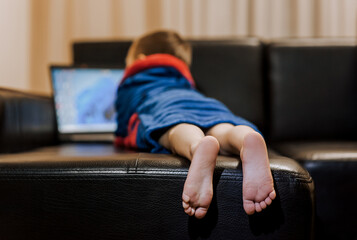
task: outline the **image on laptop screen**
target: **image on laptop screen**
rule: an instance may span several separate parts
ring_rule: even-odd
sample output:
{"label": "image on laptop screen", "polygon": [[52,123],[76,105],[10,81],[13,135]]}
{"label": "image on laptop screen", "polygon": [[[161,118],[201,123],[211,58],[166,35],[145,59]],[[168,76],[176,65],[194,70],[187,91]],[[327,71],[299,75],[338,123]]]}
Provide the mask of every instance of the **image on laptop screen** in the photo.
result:
{"label": "image on laptop screen", "polygon": [[116,127],[114,102],[118,85],[124,74],[124,69],[75,68],[52,67],[51,70],[52,85],[54,97],[57,119],[59,133],[65,134],[76,133],[107,133],[114,132]]}

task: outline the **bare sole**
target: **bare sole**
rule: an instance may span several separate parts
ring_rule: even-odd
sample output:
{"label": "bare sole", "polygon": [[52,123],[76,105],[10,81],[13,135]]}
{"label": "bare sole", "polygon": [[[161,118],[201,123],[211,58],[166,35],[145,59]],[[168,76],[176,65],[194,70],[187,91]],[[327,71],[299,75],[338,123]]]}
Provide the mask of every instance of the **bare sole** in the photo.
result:
{"label": "bare sole", "polygon": [[213,194],[213,187],[212,182],[213,178],[213,174],[216,163],[216,159],[219,151],[219,144],[217,140],[211,136],[204,136],[195,149],[191,163],[186,181],[184,187],[182,197],[182,205],[185,212],[190,216],[194,216],[199,219],[205,216],[212,200]]}
{"label": "bare sole", "polygon": [[244,139],[241,154],[243,173],[243,205],[245,212],[249,215],[253,214],[256,212],[260,212],[273,202],[276,196],[272,177],[265,143],[263,137],[258,133],[249,133]]}

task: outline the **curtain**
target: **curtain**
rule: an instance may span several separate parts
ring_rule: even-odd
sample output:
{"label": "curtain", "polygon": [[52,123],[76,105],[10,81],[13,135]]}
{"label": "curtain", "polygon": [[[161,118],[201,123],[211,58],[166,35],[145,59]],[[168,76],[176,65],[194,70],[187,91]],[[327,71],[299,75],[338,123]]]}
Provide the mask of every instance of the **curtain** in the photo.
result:
{"label": "curtain", "polygon": [[[356,37],[357,27],[357,0],[0,0],[12,5],[16,2],[22,2],[21,8],[29,17],[24,19],[23,26],[28,26],[29,30],[23,43],[28,60],[22,63],[28,74],[27,87],[37,91],[49,93],[50,89],[48,69],[48,64],[71,64],[71,45],[73,41],[90,40],[110,40],[136,37],[145,32],[156,29],[174,29],[186,37],[206,37],[223,38],[242,36],[257,36],[265,39],[295,37],[313,38],[318,37]],[[15,43],[9,43],[12,47],[16,48]]]}

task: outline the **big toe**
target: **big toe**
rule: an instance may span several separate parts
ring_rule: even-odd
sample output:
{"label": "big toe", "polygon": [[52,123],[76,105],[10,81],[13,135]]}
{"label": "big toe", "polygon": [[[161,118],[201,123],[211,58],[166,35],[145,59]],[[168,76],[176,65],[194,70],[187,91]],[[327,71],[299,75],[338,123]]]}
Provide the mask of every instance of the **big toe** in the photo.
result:
{"label": "big toe", "polygon": [[195,213],[195,217],[199,219],[201,219],[206,215],[208,210],[207,208],[200,207],[196,209]]}
{"label": "big toe", "polygon": [[243,205],[243,207],[245,211],[248,215],[251,215],[255,213],[255,203],[252,201],[248,200],[244,200]]}

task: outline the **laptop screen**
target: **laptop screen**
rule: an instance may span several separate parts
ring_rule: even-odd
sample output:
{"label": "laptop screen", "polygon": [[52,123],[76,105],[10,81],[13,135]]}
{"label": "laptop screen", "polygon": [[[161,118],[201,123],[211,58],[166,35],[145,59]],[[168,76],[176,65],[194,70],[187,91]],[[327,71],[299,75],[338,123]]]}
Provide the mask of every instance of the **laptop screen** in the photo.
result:
{"label": "laptop screen", "polygon": [[116,127],[114,102],[118,85],[124,74],[124,69],[83,68],[55,67],[51,67],[51,71],[52,85],[59,133],[65,134],[78,133],[105,133],[114,132]]}

